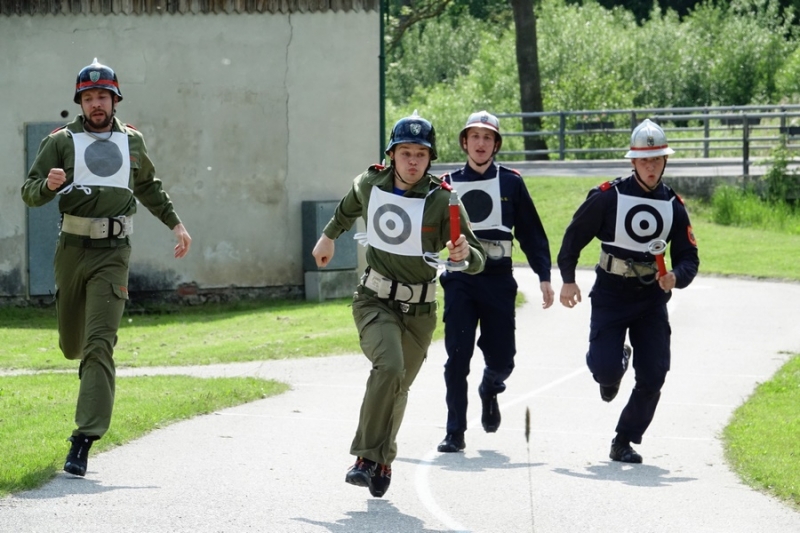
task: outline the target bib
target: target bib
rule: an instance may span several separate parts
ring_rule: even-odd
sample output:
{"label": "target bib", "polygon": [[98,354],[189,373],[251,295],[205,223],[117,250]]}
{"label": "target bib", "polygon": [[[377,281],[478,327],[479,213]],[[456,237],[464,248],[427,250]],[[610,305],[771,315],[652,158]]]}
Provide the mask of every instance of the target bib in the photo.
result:
{"label": "target bib", "polygon": [[492,179],[473,181],[458,181],[451,179],[451,185],[457,192],[464,207],[468,214],[470,221],[473,230],[481,230],[498,229],[508,232],[512,230],[502,225],[502,216],[499,173],[499,168],[495,163],[496,176]]}
{"label": "target bib", "polygon": [[666,240],[673,224],[673,209],[671,203],[674,198],[670,200],[653,200],[621,194],[617,189],[618,199],[616,215],[615,238],[614,242],[603,242],[605,244],[637,252],[648,252],[648,244],[654,240]]}
{"label": "target bib", "polygon": [[72,133],[75,151],[74,180],[74,186],[103,186],[129,189],[130,169],[130,155],[127,135],[119,132],[113,132],[108,140],[99,140],[86,133]]}
{"label": "target bib", "polygon": [[372,187],[369,200],[367,224],[367,243],[373,247],[393,254],[408,256],[423,256],[421,237],[421,232],[425,199],[415,198],[408,198],[385,192],[376,187]]}

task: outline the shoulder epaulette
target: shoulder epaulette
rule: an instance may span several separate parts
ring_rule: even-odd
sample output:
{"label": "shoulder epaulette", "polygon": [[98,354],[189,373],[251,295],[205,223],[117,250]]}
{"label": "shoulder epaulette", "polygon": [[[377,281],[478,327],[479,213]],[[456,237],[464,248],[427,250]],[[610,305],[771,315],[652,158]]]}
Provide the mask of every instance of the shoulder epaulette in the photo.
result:
{"label": "shoulder epaulette", "polygon": [[66,128],[66,124],[55,129],[50,133],[51,135],[57,132]]}
{"label": "shoulder epaulette", "polygon": [[617,178],[612,181],[607,181],[598,186],[599,191],[605,192],[609,190],[620,183],[621,179],[622,178]]}
{"label": "shoulder epaulette", "polygon": [[369,170],[381,171],[385,169],[386,168],[385,165],[379,164],[374,164],[369,167]]}
{"label": "shoulder epaulette", "polygon": [[521,174],[517,169],[508,167],[503,165],[498,165],[501,169],[509,171],[521,177]]}
{"label": "shoulder epaulette", "polygon": [[135,127],[130,124],[125,123],[126,127],[130,128],[136,131],[138,131],[136,127]]}
{"label": "shoulder epaulette", "polygon": [[679,194],[675,193],[675,196],[678,201],[683,205],[685,205],[684,201],[683,200]]}

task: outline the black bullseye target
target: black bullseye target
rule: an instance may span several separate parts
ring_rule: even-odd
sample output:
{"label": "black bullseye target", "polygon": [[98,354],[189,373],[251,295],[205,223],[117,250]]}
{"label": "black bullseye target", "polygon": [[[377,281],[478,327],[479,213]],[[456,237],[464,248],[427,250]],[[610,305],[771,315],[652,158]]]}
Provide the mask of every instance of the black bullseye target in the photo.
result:
{"label": "black bullseye target", "polygon": [[652,206],[639,204],[630,209],[626,215],[624,225],[626,233],[630,238],[639,243],[646,243],[660,236],[664,228],[664,220],[658,210]]}
{"label": "black bullseye target", "polygon": [[493,207],[493,203],[491,195],[485,191],[476,189],[466,192],[461,196],[461,200],[467,212],[472,223],[479,223],[485,221],[491,215]]}
{"label": "black bullseye target", "polygon": [[113,142],[103,142],[99,141],[91,144],[85,150],[84,157],[87,168],[94,174],[101,177],[110,177],[117,173],[122,167],[123,161],[122,154],[118,146]]}

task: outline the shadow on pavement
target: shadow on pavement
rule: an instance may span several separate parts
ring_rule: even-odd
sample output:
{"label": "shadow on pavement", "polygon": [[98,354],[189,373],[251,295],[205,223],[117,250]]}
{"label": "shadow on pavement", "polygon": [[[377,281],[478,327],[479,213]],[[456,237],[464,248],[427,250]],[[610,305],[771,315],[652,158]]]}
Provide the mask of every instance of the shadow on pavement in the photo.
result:
{"label": "shadow on pavement", "polygon": [[55,498],[61,498],[67,495],[83,494],[87,495],[92,494],[99,494],[117,490],[150,489],[158,489],[162,487],[149,485],[144,486],[122,486],[104,485],[98,480],[83,478],[66,474],[59,474],[50,482],[42,487],[32,490],[15,494],[15,497],[23,499],[37,500]]}
{"label": "shadow on pavement", "polygon": [[437,530],[425,528],[424,522],[418,518],[399,512],[395,506],[389,501],[380,499],[368,499],[366,511],[351,511],[346,513],[349,517],[333,522],[318,521],[299,517],[292,518],[293,520],[327,528],[331,533],[348,533],[356,531],[370,531],[416,533],[447,533],[451,530]]}
{"label": "shadow on pavement", "polygon": [[[439,467],[443,470],[449,471],[468,472],[480,472],[489,470],[493,470],[525,468],[544,465],[546,463],[511,463],[509,457],[493,450],[477,450],[478,457],[468,456],[462,453],[443,453],[437,456],[430,464]],[[429,462],[422,460],[401,458],[397,458],[396,461],[409,463],[417,465]]]}
{"label": "shadow on pavement", "polygon": [[698,480],[692,477],[670,477],[670,471],[662,468],[650,465],[633,465],[616,462],[606,462],[602,464],[587,467],[583,473],[563,468],[554,468],[553,472],[573,477],[599,481],[616,481],[627,485],[645,487],[663,487],[678,483]]}

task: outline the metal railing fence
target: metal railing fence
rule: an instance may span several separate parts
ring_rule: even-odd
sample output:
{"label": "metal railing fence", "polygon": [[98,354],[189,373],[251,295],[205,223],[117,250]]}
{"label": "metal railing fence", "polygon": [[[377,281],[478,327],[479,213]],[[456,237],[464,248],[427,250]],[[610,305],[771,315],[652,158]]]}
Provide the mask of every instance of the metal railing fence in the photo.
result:
{"label": "metal railing fence", "polygon": [[[573,159],[597,159],[618,158],[627,150],[632,129],[647,117],[659,123],[665,131],[670,147],[676,151],[675,157],[741,157],[743,174],[748,176],[753,157],[768,157],[775,147],[784,146],[791,149],[800,148],[800,105],[761,105],[757,106],[650,108],[608,110],[590,110],[526,113],[506,113],[496,115],[507,124],[509,119],[519,121],[510,131],[506,125],[503,129],[503,138],[520,137],[537,137],[544,140],[548,148],[541,150],[503,150],[497,155],[509,157],[541,154],[556,155],[559,160]],[[540,117],[543,129],[539,131],[523,131],[523,118]]]}

